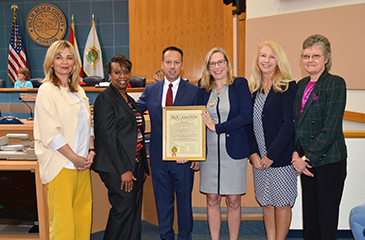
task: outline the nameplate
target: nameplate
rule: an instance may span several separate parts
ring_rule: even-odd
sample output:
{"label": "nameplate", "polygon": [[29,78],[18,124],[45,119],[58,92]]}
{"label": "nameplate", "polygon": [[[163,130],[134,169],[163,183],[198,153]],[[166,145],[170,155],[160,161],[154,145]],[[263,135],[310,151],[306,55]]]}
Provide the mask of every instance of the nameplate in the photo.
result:
{"label": "nameplate", "polygon": [[36,100],[37,94],[31,94],[25,93],[21,93],[20,96],[21,99],[22,97],[22,100],[28,102],[33,102],[31,101],[35,102]]}

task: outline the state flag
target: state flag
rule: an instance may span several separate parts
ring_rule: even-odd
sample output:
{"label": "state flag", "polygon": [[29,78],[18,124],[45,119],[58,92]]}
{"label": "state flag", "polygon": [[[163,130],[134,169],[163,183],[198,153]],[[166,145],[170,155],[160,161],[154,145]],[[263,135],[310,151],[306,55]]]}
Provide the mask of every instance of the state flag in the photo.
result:
{"label": "state flag", "polygon": [[72,15],[72,18],[71,29],[68,41],[72,44],[75,50],[79,64],[79,73],[80,79],[82,82],[83,78],[83,72],[81,59],[79,51],[78,46],[76,39],[74,27],[74,19]]}
{"label": "state flag", "polygon": [[90,31],[85,45],[84,58],[83,64],[84,70],[87,76],[99,76],[103,78],[104,78],[104,74],[103,67],[102,57],[100,45],[97,34],[95,26],[94,16],[93,15],[92,22],[92,26]]}

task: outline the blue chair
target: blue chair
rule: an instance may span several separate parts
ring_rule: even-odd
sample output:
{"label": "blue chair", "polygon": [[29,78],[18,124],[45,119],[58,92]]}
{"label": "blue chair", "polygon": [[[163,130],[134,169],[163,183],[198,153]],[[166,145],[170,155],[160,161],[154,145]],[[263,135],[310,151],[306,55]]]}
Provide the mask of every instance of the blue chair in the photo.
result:
{"label": "blue chair", "polygon": [[24,124],[21,120],[16,117],[10,116],[4,116],[6,117],[1,117],[0,120],[0,124]]}
{"label": "blue chair", "polygon": [[356,240],[365,240],[365,204],[363,205],[357,206],[352,209],[350,213],[350,220],[351,230],[355,239]]}

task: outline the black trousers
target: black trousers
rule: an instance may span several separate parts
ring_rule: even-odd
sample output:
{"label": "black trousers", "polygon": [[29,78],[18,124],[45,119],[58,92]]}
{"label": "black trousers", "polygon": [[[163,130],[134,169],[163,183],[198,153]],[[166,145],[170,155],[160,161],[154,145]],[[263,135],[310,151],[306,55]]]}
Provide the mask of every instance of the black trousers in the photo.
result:
{"label": "black trousers", "polygon": [[141,219],[142,197],[143,189],[144,171],[143,164],[140,162],[136,164],[135,169],[133,173],[137,180],[138,181],[134,181],[133,190],[130,192],[125,192],[125,189],[121,190],[121,175],[103,172],[99,172],[100,177],[108,189],[108,195],[112,208],[110,209],[108,221],[105,231],[104,240],[141,240]]}
{"label": "black trousers", "polygon": [[347,160],[345,159],[337,163],[330,164],[320,167],[309,169],[314,175],[314,177],[309,177],[301,173],[302,194],[303,216],[303,234],[304,240],[337,240],[337,232],[339,212],[339,208],[342,196],[345,178],[347,174],[346,170]]}

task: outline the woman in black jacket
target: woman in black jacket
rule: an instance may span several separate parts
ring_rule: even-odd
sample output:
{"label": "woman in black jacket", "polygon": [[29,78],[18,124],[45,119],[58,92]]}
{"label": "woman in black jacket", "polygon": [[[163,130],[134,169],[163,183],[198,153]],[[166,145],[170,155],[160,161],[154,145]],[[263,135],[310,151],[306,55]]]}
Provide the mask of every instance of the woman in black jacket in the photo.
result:
{"label": "woman in black jacket", "polygon": [[274,240],[285,239],[289,230],[291,219],[291,208],[294,204],[297,194],[297,176],[295,171],[291,164],[291,159],[293,148],[294,133],[293,112],[293,106],[296,93],[296,83],[291,78],[290,67],[286,55],[278,43],[271,41],[266,41],[259,46],[253,61],[253,65],[250,80],[250,89],[253,96],[253,122],[248,130],[248,135],[251,149],[250,160],[253,165],[256,197],[258,201],[263,208],[264,221],[268,240]]}
{"label": "woman in black jacket", "polygon": [[104,239],[122,240],[126,239],[135,240],[141,240],[141,213],[143,184],[145,172],[149,173],[149,171],[144,143],[144,133],[145,125],[143,115],[139,110],[133,98],[127,94],[126,89],[130,81],[130,72],[133,64],[124,55],[116,55],[107,63],[105,67],[111,81],[110,86],[97,96],[94,106],[95,146],[97,154],[91,167],[97,171],[108,189],[109,200],[112,206],[104,236]]}

